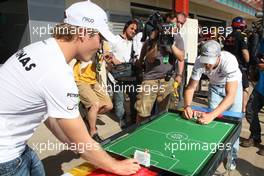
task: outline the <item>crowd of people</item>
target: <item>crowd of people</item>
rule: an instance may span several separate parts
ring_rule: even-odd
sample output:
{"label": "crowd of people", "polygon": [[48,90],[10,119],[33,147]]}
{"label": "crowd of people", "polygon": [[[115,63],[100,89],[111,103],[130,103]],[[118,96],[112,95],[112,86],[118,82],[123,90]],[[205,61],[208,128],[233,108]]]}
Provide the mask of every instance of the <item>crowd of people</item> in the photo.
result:
{"label": "crowd of people", "polygon": [[[142,21],[138,19],[132,19],[126,23],[121,34],[113,35],[110,31],[107,24],[107,16],[104,10],[90,1],[76,2],[66,9],[64,22],[56,26],[52,37],[46,40],[31,44],[20,50],[8,59],[0,70],[0,98],[0,119],[3,124],[0,128],[0,175],[46,175],[43,167],[35,152],[26,144],[27,140],[32,136],[35,129],[44,121],[46,125],[59,140],[70,145],[82,143],[93,147],[83,151],[75,151],[92,164],[105,170],[120,175],[129,175],[137,172],[141,168],[135,159],[117,160],[108,155],[98,144],[103,141],[97,131],[96,122],[98,115],[113,111],[122,129],[128,125],[141,122],[152,115],[168,109],[171,98],[175,92],[179,92],[179,101],[183,103],[183,116],[187,119],[193,118],[192,102],[193,96],[202,74],[206,75],[209,79],[208,107],[213,111],[209,113],[201,113],[197,122],[205,126],[226,110],[244,113],[250,125],[251,134],[248,140],[242,142],[243,148],[261,144],[261,132],[258,114],[264,104],[264,40],[260,38],[255,48],[251,49],[246,36],[243,32],[246,27],[245,20],[241,17],[234,18],[232,24],[233,32],[225,38],[221,37],[221,41],[217,38],[202,42],[188,85],[185,86],[184,65],[185,50],[183,38],[178,32],[186,21],[187,16],[183,13],[169,13],[164,16],[157,14],[153,15],[142,28]],[[236,161],[239,144],[238,138],[231,151],[230,160],[226,167],[231,170],[236,168]],[[256,72],[258,79],[254,82],[255,88],[251,94],[249,90],[251,80],[248,75],[250,66],[255,66],[260,71]],[[111,97],[105,85],[101,82],[99,73],[102,69],[106,69],[107,75],[107,84],[113,87],[113,93]],[[171,34],[164,33],[163,23],[168,24],[171,29]],[[85,114],[82,118],[79,111],[80,106],[84,108]],[[129,109],[125,108],[126,94],[129,99]],[[74,58],[76,61],[73,68],[68,65]],[[179,89],[178,85],[185,89],[184,96]],[[259,154],[264,156],[264,149],[260,148]],[[128,122],[126,116],[130,116],[130,124]],[[79,31],[74,34],[66,31]],[[84,123],[87,120],[88,130]]]}

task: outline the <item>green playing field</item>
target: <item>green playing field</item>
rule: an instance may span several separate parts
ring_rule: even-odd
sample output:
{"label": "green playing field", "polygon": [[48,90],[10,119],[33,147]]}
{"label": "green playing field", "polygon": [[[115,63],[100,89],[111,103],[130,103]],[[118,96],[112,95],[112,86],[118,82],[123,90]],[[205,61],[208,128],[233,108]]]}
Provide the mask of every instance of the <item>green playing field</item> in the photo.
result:
{"label": "green playing field", "polygon": [[105,145],[104,148],[108,151],[126,157],[132,157],[136,149],[137,150],[143,151],[147,149],[151,155],[151,165],[161,169],[182,175],[194,175],[200,171],[200,170],[213,155],[217,147],[221,150],[224,146],[230,148],[231,148],[230,144],[223,144],[223,142],[234,126],[234,124],[217,121],[213,121],[208,125],[202,125],[198,124],[193,120],[186,120],[180,117],[180,115],[173,113],[165,113],[160,117],[140,127],[133,132],[125,135]]}

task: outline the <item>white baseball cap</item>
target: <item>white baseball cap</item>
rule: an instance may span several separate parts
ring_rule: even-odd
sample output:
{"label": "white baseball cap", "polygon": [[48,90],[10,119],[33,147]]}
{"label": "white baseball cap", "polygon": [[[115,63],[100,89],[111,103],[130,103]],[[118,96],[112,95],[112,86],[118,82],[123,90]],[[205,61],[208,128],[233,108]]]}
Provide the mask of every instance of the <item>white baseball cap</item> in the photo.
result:
{"label": "white baseball cap", "polygon": [[201,50],[200,63],[208,64],[212,64],[212,65],[216,63],[218,56],[222,55],[221,54],[221,47],[219,43],[214,40],[210,40],[206,42],[202,45]]}
{"label": "white baseball cap", "polygon": [[68,24],[82,27],[95,29],[99,31],[105,39],[112,43],[115,43],[116,39],[116,38],[113,33],[109,30],[108,21],[106,12],[100,7],[97,5],[93,3],[88,0],[89,1],[84,1],[75,3],[73,4],[65,10],[65,16],[66,16],[63,22]]}

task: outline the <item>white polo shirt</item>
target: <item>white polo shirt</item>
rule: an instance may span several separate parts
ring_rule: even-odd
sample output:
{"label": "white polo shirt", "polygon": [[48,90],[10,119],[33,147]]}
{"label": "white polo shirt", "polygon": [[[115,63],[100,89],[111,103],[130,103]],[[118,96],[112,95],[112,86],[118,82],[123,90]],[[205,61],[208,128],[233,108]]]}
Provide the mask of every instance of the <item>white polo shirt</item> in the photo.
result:
{"label": "white polo shirt", "polygon": [[222,51],[221,54],[220,58],[220,62],[218,66],[210,73],[207,73],[204,67],[204,66],[200,61],[199,56],[196,60],[193,69],[191,79],[199,81],[202,75],[203,74],[204,74],[208,76],[210,84],[217,85],[225,85],[227,81],[228,82],[236,81],[241,82],[242,80],[242,75],[240,69],[239,69],[237,60],[235,56],[230,53],[226,51]]}
{"label": "white polo shirt", "polygon": [[116,41],[118,42],[114,43],[111,43],[111,48],[114,55],[119,61],[123,63],[125,62],[129,62],[131,58],[131,54],[132,44],[133,41],[131,40],[127,40],[123,38],[119,35],[116,35]]}
{"label": "white polo shirt", "polygon": [[79,100],[78,90],[73,77],[72,69],[66,62],[62,52],[54,38],[50,38],[50,39],[32,44],[20,50],[8,59],[0,69],[0,125],[0,163],[6,162],[14,159],[20,156],[24,150],[27,141],[33,134],[35,130],[45,118],[44,115],[56,118],[75,118],[79,116],[78,106]]}

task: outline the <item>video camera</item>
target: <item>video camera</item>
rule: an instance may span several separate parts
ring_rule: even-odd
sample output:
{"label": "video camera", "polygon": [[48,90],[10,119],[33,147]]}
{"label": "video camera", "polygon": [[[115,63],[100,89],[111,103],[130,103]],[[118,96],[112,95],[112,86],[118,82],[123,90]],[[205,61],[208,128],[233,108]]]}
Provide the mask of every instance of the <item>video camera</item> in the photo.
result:
{"label": "video camera", "polygon": [[149,38],[152,32],[156,30],[158,31],[158,45],[163,47],[170,46],[173,44],[174,40],[173,34],[174,32],[175,25],[171,23],[165,23],[163,18],[159,12],[156,12],[147,19],[149,20],[145,23],[145,27],[143,31],[143,35],[141,41],[141,42],[145,42],[147,38]]}
{"label": "video camera", "polygon": [[263,12],[258,12],[255,14],[256,15],[254,16],[260,20],[256,20],[258,21],[252,23],[252,27],[256,29],[258,33],[259,32],[261,35],[263,39],[264,37],[264,17]]}

